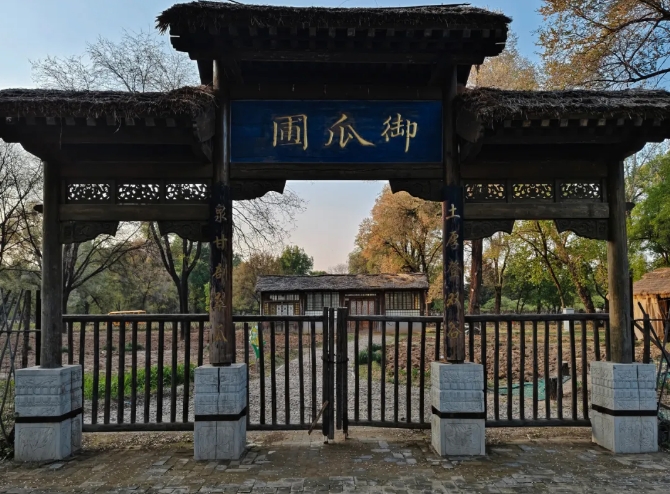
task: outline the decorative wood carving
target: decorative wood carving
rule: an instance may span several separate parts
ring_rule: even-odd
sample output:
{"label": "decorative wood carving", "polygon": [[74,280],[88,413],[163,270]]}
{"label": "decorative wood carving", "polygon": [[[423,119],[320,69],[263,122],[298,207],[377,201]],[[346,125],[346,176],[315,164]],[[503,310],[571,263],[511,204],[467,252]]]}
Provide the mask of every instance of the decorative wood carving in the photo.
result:
{"label": "decorative wood carving", "polygon": [[208,242],[210,238],[209,230],[210,232],[209,222],[203,221],[157,221],[159,229],[161,235],[166,235],[170,233],[176,234],[182,238],[198,242]]}
{"label": "decorative wood carving", "polygon": [[443,181],[439,180],[388,180],[393,193],[401,191],[405,191],[415,197],[426,200],[441,202],[443,197]]}
{"label": "decorative wood carving", "polygon": [[608,240],[608,220],[600,219],[554,219],[558,231],[561,232],[570,231],[581,237],[600,240]]}
{"label": "decorative wood carving", "polygon": [[476,240],[492,236],[494,233],[499,232],[511,233],[514,225],[514,220],[466,220],[464,222],[464,240]]}
{"label": "decorative wood carving", "polygon": [[116,234],[119,222],[117,221],[63,221],[60,229],[61,243],[67,244],[83,242],[94,239],[100,235],[109,235],[113,236]]}
{"label": "decorative wood carving", "polygon": [[267,193],[272,191],[273,192],[283,193],[286,182],[285,180],[268,180],[264,181],[250,180],[236,180],[231,183],[232,200],[249,200],[261,197]]}

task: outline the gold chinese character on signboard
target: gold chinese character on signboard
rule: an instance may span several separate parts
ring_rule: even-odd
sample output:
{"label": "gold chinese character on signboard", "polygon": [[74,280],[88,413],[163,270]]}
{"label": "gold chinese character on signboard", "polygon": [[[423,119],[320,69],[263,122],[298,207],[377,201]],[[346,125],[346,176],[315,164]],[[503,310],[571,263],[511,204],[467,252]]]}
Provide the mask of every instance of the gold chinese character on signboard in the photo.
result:
{"label": "gold chinese character on signboard", "polygon": [[227,244],[227,240],[223,234],[220,236],[215,238],[213,242],[217,249],[225,249]]}
{"label": "gold chinese character on signboard", "polygon": [[285,116],[275,117],[273,123],[273,147],[282,146],[302,146],[303,150],[308,149],[308,138],[307,115],[294,115],[292,116]]}
{"label": "gold chinese character on signboard", "polygon": [[392,138],[401,137],[405,137],[405,152],[407,153],[409,150],[411,139],[415,138],[418,130],[418,123],[403,119],[400,113],[398,113],[395,118],[390,115],[384,123],[385,128],[381,135],[387,143]]}
{"label": "gold chinese character on signboard", "polygon": [[224,205],[220,204],[215,207],[215,220],[217,223],[221,223],[225,221],[226,221],[226,209]]}
{"label": "gold chinese character on signboard", "polygon": [[349,116],[342,114],[341,118],[332,126],[328,129],[329,139],[325,146],[328,147],[332,145],[335,139],[336,133],[339,138],[339,146],[344,149],[350,141],[354,139],[362,146],[375,146],[373,143],[366,140],[357,133],[352,124],[347,122]]}
{"label": "gold chinese character on signboard", "polygon": [[224,293],[220,292],[216,292],[214,298],[212,302],[212,309],[216,311],[223,311],[225,308]]}
{"label": "gold chinese character on signboard", "polygon": [[215,271],[213,275],[214,278],[218,280],[223,280],[225,277],[226,270],[222,262],[216,266]]}

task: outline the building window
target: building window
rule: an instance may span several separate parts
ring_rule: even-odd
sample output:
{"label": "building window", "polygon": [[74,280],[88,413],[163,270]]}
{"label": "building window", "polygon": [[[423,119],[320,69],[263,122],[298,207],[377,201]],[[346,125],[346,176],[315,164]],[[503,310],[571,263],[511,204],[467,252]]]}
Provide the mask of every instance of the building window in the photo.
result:
{"label": "building window", "polygon": [[307,311],[316,311],[323,310],[324,307],[339,307],[339,296],[338,292],[307,292]]}
{"label": "building window", "polygon": [[420,310],[420,298],[418,292],[386,292],[385,297],[385,307],[386,311],[395,310]]}
{"label": "building window", "polygon": [[283,293],[279,294],[270,294],[268,298],[272,301],[291,301],[291,300],[295,301],[299,300],[299,294],[295,293]]}

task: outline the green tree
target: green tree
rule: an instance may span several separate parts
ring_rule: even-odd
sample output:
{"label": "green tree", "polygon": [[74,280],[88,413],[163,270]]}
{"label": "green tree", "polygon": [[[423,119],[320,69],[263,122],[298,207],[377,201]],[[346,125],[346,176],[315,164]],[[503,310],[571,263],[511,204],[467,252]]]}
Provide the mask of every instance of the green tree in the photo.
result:
{"label": "green tree", "polygon": [[629,236],[632,242],[638,245],[649,253],[654,267],[670,266],[670,155],[666,154],[653,160],[650,166],[656,170],[652,184],[645,188],[642,201],[631,211],[631,223],[629,231]]}
{"label": "green tree", "polygon": [[307,275],[313,269],[313,258],[307,255],[303,248],[296,246],[287,246],[283,251],[278,260],[281,268],[281,273],[285,275]]}

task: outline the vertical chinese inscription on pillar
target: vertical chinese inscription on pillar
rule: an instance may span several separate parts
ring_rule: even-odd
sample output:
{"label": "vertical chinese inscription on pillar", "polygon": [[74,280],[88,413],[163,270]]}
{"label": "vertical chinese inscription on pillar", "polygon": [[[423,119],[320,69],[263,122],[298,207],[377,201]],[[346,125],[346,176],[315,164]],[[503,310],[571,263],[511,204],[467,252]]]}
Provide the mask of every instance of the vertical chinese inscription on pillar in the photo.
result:
{"label": "vertical chinese inscription on pillar", "polygon": [[461,186],[447,186],[444,190],[443,215],[443,263],[444,331],[444,356],[448,362],[464,362],[465,356],[464,314],[463,308],[464,298],[463,269],[463,194]]}
{"label": "vertical chinese inscription on pillar", "polygon": [[212,239],[210,246],[211,275],[210,284],[210,364],[215,365],[223,365],[233,363],[235,359],[235,352],[234,329],[232,325],[232,278],[231,274],[232,246],[232,205],[230,187],[218,182],[213,186],[211,207]]}

